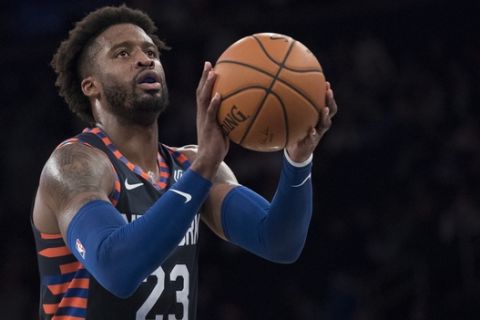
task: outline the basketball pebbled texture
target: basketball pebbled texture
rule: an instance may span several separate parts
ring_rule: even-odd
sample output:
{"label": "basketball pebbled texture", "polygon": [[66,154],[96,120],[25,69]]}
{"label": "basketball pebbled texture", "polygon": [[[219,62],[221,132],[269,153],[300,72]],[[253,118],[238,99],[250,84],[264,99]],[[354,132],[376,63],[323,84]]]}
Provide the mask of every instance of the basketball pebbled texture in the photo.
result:
{"label": "basketball pebbled texture", "polygon": [[217,119],[223,130],[232,141],[250,150],[267,152],[280,150],[306,136],[310,128],[316,126],[319,121],[321,108],[325,107],[325,96],[326,92],[325,79],[322,68],[316,57],[301,43],[288,36],[274,33],[259,33],[241,39],[230,46],[218,59],[215,66],[217,77],[213,91],[221,94],[222,100]]}

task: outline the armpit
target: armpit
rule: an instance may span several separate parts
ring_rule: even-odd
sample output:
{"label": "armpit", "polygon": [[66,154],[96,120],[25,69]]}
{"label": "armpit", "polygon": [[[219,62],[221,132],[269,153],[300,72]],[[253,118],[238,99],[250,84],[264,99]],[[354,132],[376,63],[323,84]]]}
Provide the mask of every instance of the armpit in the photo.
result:
{"label": "armpit", "polygon": [[[235,185],[239,184],[233,172],[228,165],[224,161],[220,165],[216,175],[214,179],[213,183],[225,183]],[[192,162],[195,160],[198,148],[198,145],[186,145],[175,149],[175,151],[182,153],[187,157],[190,162]]]}

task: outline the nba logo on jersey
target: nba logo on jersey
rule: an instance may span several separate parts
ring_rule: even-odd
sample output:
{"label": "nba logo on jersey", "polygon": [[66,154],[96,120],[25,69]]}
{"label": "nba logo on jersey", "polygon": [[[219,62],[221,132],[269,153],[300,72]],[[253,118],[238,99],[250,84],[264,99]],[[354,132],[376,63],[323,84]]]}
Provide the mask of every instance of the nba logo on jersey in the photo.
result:
{"label": "nba logo on jersey", "polygon": [[179,169],[175,170],[174,169],[173,178],[174,176],[174,181],[176,182],[181,178],[183,174],[183,170]]}
{"label": "nba logo on jersey", "polygon": [[85,255],[86,253],[85,249],[79,239],[77,237],[76,242],[76,249],[83,259],[85,259]]}

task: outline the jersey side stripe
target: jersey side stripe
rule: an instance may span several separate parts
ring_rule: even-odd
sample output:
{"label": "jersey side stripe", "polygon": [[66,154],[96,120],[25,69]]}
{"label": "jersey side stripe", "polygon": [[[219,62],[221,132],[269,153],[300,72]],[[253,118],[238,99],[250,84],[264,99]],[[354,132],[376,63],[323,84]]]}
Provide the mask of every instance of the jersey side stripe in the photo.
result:
{"label": "jersey side stripe", "polygon": [[87,299],[81,298],[75,297],[77,298],[65,298],[58,304],[43,304],[42,306],[45,314],[50,315],[57,313],[57,314],[61,315],[86,316]]}
{"label": "jersey side stripe", "polygon": [[61,274],[64,274],[71,273],[83,268],[82,264],[79,262],[77,261],[75,262],[63,264],[59,266]]}
{"label": "jersey side stripe", "polygon": [[88,278],[89,274],[87,270],[85,269],[78,269],[78,271],[65,274],[58,275],[44,276],[42,278],[42,283],[47,285],[58,284],[66,282],[71,280],[74,278],[79,279]]}
{"label": "jersey side stripe", "polygon": [[62,247],[58,247],[48,248],[44,249],[38,252],[39,255],[50,258],[66,256],[71,254],[70,250],[65,246],[60,246]]}
{"label": "jersey side stripe", "polygon": [[69,307],[65,307],[61,308],[59,306],[56,313],[59,315],[67,315],[81,317],[85,317],[86,315],[86,309],[84,308]]}
{"label": "jersey side stripe", "polygon": [[88,289],[89,285],[90,279],[86,278],[88,279],[74,279],[70,282],[66,282],[61,284],[47,285],[48,288],[52,294],[57,295],[65,293],[69,288],[77,288]]}
{"label": "jersey side stripe", "polygon": [[85,317],[68,316],[68,315],[66,316],[56,316],[52,317],[52,319],[50,320],[85,320]]}
{"label": "jersey side stripe", "polygon": [[89,294],[89,290],[88,289],[76,288],[69,288],[67,291],[63,296],[64,297],[78,297],[87,298]]}
{"label": "jersey side stripe", "polygon": [[71,307],[80,308],[86,309],[87,305],[87,300],[86,298],[78,297],[74,297],[70,298],[63,298],[59,305],[59,308],[67,307]]}
{"label": "jersey side stripe", "polygon": [[59,307],[76,307],[87,308],[88,300],[88,289],[79,289],[69,288],[65,294],[59,302],[54,304],[43,304],[42,306],[46,314],[54,314]]}
{"label": "jersey side stripe", "polygon": [[58,307],[58,303],[56,304],[43,304],[42,307],[45,314],[50,315],[54,314],[57,311]]}
{"label": "jersey side stripe", "polygon": [[62,237],[62,235],[60,233],[56,234],[50,234],[44,233],[40,233],[41,239],[50,240],[57,239],[61,239]]}

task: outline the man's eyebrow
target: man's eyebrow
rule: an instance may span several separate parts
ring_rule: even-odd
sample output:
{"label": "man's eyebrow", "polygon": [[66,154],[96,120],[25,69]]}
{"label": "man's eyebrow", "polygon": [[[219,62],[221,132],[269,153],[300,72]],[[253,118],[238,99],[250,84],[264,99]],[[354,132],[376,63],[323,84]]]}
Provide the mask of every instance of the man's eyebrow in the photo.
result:
{"label": "man's eyebrow", "polygon": [[[128,48],[133,46],[136,44],[132,41],[130,41],[126,40],[128,41],[124,41],[114,44],[109,50],[109,51],[113,51],[121,47],[126,47]],[[143,48],[154,48],[158,50],[157,46],[154,43],[146,41],[144,41],[139,45]]]}
{"label": "man's eyebrow", "polygon": [[109,50],[109,51],[113,51],[117,49],[117,48],[124,47],[130,47],[132,46],[132,42],[130,41],[122,41],[124,42],[117,43],[112,46]]}

